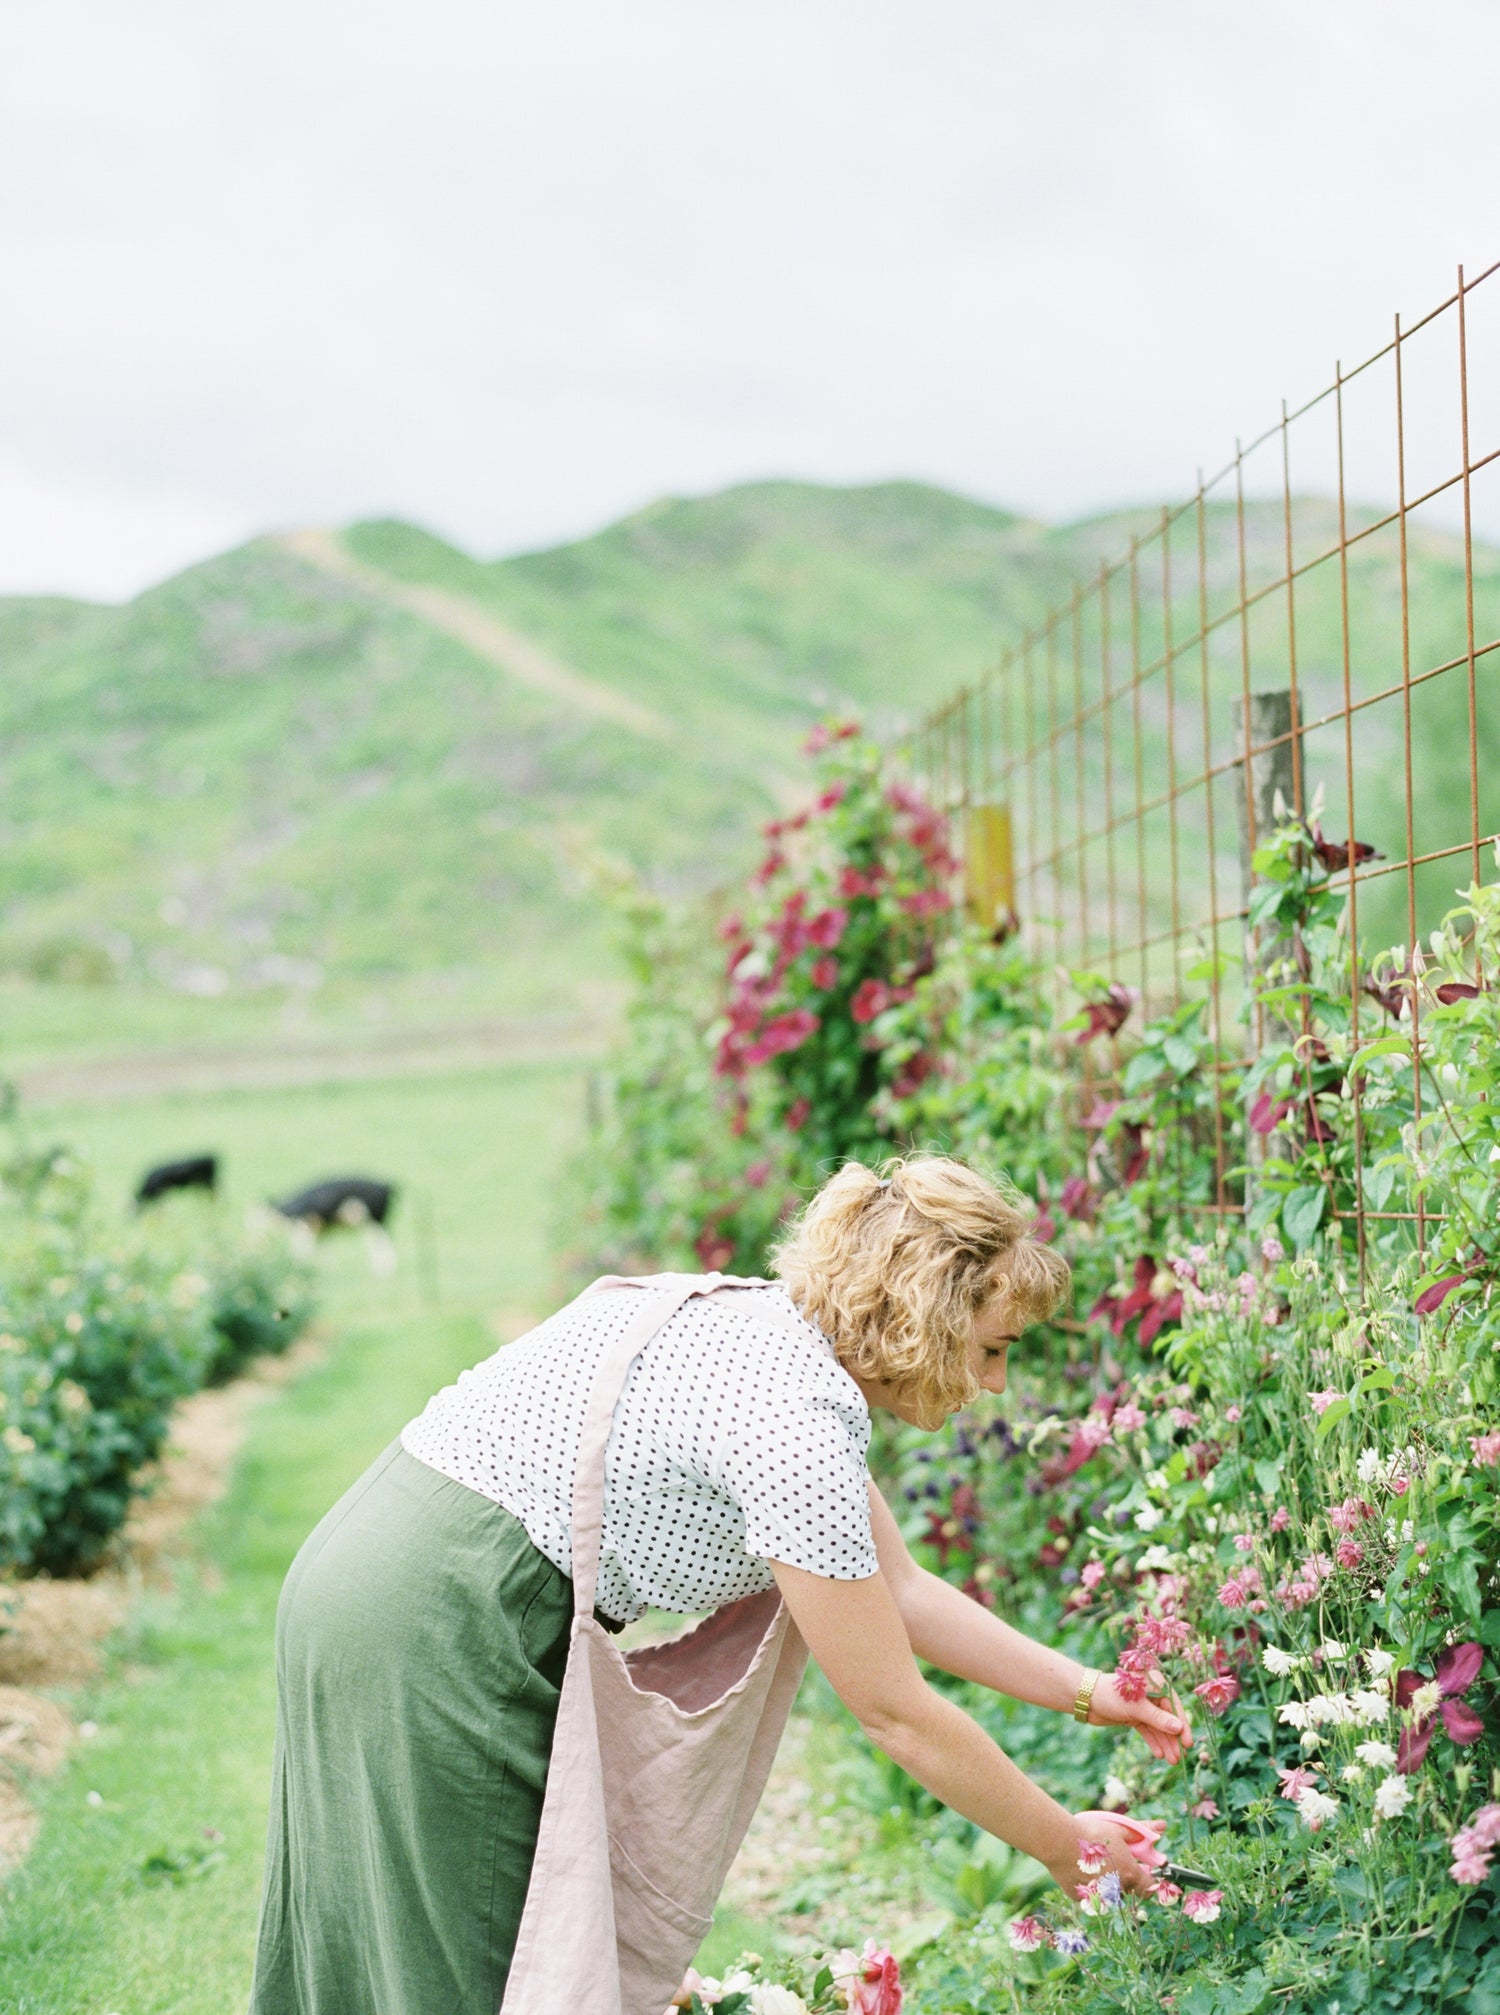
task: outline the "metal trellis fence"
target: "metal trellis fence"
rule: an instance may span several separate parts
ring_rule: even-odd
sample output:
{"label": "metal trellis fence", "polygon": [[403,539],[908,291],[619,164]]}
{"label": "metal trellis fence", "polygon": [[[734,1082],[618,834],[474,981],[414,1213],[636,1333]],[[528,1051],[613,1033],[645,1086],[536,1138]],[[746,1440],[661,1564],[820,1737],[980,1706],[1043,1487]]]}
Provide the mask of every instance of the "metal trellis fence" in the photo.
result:
{"label": "metal trellis fence", "polygon": [[[1182,1001],[1190,968],[1206,973],[1214,1057],[1221,1069],[1254,1051],[1261,1031],[1244,1005],[1251,862],[1279,800],[1349,852],[1344,869],[1352,938],[1369,950],[1419,944],[1470,882],[1482,881],[1500,821],[1500,262],[1407,325],[1397,316],[1390,341],[1249,442],[1180,504],[1136,521],[1126,546],[924,723],[913,752],[932,798],[953,816],[965,858],[970,907],[996,928],[1014,927],[1063,990],[1080,969],[1135,986],[1150,1012]],[[1380,1012],[1350,983],[1353,1034]],[[1219,1151],[1218,1207],[1234,1209]],[[1416,1000],[1405,1027],[1420,1042]]]}

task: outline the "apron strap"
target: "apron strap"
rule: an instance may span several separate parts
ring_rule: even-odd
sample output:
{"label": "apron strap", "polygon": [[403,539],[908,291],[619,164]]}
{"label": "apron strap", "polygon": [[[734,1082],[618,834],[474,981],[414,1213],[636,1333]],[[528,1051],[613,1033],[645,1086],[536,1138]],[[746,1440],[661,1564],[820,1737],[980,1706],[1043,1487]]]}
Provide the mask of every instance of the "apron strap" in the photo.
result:
{"label": "apron strap", "polygon": [[591,1286],[588,1293],[626,1285],[644,1287],[641,1308],[603,1353],[584,1419],[574,1480],[571,1535],[575,1617],[592,1614],[595,1604],[602,1537],[605,1453],[614,1413],[633,1361],[672,1316],[694,1296],[710,1294],[721,1285],[765,1285],[717,1274],[668,1276],[664,1285],[651,1277],[605,1277]]}

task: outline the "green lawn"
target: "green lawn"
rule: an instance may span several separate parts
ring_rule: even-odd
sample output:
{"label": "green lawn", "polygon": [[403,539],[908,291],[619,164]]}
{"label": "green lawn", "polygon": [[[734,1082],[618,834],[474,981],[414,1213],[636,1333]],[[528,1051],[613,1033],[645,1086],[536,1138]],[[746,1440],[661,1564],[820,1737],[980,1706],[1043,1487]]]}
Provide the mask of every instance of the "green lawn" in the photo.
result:
{"label": "green lawn", "polygon": [[[371,1276],[356,1242],[329,1258],[326,1358],[256,1412],[230,1494],[204,1524],[200,1566],[183,1572],[174,1593],[146,1595],[113,1655],[110,1679],[67,1705],[100,1729],[37,1796],[44,1822],[38,1846],[7,1892],[0,1948],[0,2008],[16,2015],[234,2015],[246,1998],[262,1848],[273,1714],[271,1626],[281,1575],[307,1529],[435,1388],[494,1346],[487,1318],[497,1309],[542,1308],[551,1293],[549,1218],[557,1168],[579,1110],[577,1075],[536,1069],[295,1093],[152,1103],[43,1116],[89,1144],[107,1186],[118,1188],[141,1160],[201,1141],[224,1148],[240,1195],[344,1161],[370,1161],[432,1197],[444,1305],[423,1308],[409,1267],[389,1281]],[[178,1872],[152,1878],[144,1864],[163,1854]]]}

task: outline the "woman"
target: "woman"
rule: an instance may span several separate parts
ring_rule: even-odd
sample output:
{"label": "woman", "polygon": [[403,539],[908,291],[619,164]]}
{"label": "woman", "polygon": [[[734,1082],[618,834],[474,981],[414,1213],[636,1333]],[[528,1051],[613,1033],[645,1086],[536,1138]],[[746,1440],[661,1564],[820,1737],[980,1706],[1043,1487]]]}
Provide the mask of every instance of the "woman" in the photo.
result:
{"label": "woman", "polygon": [[[1116,1828],[1069,1814],[1017,1768],[973,1719],[923,1679],[916,1661],[1090,1722],[1135,1725],[1156,1755],[1173,1761],[1192,1737],[1176,1701],[1126,1701],[1111,1680],[1021,1634],[913,1561],[865,1466],[872,1408],[929,1429],[984,1391],[1004,1391],[1008,1351],[1027,1324],[1054,1313],[1069,1283],[1061,1257],[1031,1240],[1019,1205],[956,1160],[924,1155],[892,1163],[886,1179],[848,1165],[815,1196],[775,1256],[775,1283],[680,1277],[602,1284],[441,1392],[321,1523],[292,1565],[278,1617],[278,1733],[268,1863],[252,2015],[476,2015],[657,2010],[696,1942],[768,1769],[806,1648],[875,1744],[941,1800],[1076,1886],[1078,1838],[1102,1839],[1126,1888],[1144,1880]],[[621,1656],[605,1635],[649,1610],[714,1613],[697,1633],[664,1651]]]}

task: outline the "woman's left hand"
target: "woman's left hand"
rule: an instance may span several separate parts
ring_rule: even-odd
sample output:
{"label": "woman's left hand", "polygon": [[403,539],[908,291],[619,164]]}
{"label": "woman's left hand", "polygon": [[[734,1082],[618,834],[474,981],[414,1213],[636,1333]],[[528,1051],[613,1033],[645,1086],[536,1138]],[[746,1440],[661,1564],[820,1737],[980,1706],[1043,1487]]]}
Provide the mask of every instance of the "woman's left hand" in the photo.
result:
{"label": "woman's left hand", "polygon": [[1168,1763],[1178,1762],[1193,1740],[1189,1719],[1177,1695],[1166,1688],[1164,1681],[1149,1697],[1134,1701],[1125,1699],[1112,1675],[1103,1672],[1094,1687],[1088,1718],[1090,1725],[1121,1725],[1135,1728],[1155,1756]]}

